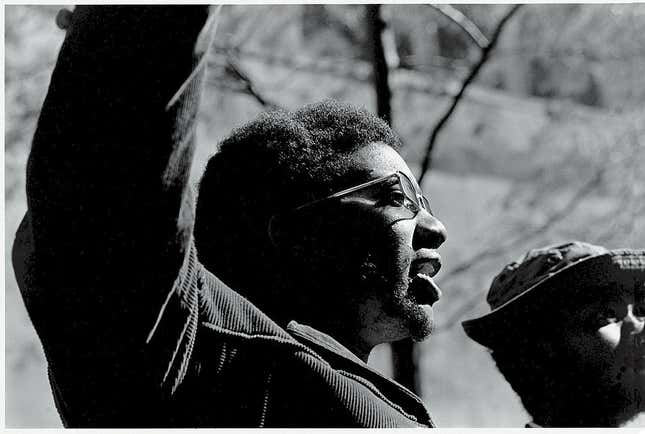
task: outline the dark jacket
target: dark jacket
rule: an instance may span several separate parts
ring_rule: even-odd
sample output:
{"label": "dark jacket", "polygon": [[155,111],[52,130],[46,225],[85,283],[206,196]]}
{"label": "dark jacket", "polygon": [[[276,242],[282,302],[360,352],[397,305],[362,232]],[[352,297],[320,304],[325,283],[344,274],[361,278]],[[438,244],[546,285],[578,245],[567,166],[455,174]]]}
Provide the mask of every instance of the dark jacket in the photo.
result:
{"label": "dark jacket", "polygon": [[60,54],[38,124],[28,165],[28,211],[18,231],[13,253],[14,270],[30,316],[43,345],[55,401],[64,424],[70,427],[251,427],[274,426],[311,427],[406,427],[434,425],[418,397],[372,370],[329,336],[294,322],[283,329],[199,264],[192,239],[192,202],[188,180],[193,147],[194,123],[203,70],[191,73],[200,58],[192,55],[195,42],[207,16],[205,7],[77,7]]}

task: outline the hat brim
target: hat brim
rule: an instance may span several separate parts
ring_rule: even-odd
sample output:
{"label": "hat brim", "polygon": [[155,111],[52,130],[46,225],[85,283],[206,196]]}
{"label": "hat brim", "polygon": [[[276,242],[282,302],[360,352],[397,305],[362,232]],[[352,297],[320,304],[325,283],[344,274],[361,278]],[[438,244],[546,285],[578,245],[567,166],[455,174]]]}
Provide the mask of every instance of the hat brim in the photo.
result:
{"label": "hat brim", "polygon": [[608,284],[619,282],[636,282],[645,280],[645,250],[619,250],[583,259],[567,266],[557,271],[512,299],[483,316],[462,322],[462,326],[469,337],[479,343],[491,349],[513,338],[520,333],[544,320],[548,313],[583,290],[593,287],[600,287],[599,283]]}

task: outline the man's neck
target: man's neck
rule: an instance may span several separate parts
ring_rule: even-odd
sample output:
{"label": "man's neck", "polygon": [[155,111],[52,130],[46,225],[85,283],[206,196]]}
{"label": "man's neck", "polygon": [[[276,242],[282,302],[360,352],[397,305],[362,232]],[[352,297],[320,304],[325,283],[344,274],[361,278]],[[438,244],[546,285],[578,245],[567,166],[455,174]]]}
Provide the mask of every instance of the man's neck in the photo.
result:
{"label": "man's neck", "polygon": [[367,363],[370,354],[373,348],[371,345],[366,345],[360,342],[354,342],[343,340],[343,337],[338,337],[337,339],[341,344],[347,348],[360,359],[365,363]]}
{"label": "man's neck", "polygon": [[330,336],[350,351],[357,357],[365,363],[367,363],[370,354],[374,346],[363,341],[359,335],[348,335],[347,330],[351,328],[337,324],[327,323],[325,324],[310,324],[316,329]]}

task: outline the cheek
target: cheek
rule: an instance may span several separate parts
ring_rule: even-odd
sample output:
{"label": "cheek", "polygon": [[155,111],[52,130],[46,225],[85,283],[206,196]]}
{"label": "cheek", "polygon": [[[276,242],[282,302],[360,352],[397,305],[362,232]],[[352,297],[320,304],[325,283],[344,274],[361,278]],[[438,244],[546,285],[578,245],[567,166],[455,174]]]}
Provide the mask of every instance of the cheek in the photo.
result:
{"label": "cheek", "polygon": [[620,342],[621,336],[621,328],[620,324],[616,323],[612,323],[605,326],[597,330],[596,335],[600,341],[599,343],[606,349],[613,350],[617,348]]}
{"label": "cheek", "polygon": [[392,263],[400,264],[402,262],[407,262],[407,266],[415,253],[412,248],[412,240],[414,228],[414,220],[402,220],[391,224],[382,226],[377,230],[371,231],[367,236],[368,241],[372,246],[371,250],[377,254],[379,258],[379,262],[392,265]]}
{"label": "cheek", "polygon": [[568,348],[563,351],[569,353],[574,360],[588,366],[602,367],[606,367],[608,363],[612,364],[616,354],[616,349],[620,342],[620,328],[615,324],[610,324],[596,330],[579,330],[566,336],[565,343]]}
{"label": "cheek", "polygon": [[414,254],[414,250],[412,249],[415,226],[415,220],[402,220],[391,225],[389,233],[390,236],[391,248],[400,254],[404,254],[410,256]]}
{"label": "cheek", "polygon": [[412,245],[412,241],[414,229],[414,225],[412,220],[406,220],[395,223],[391,228],[390,237],[390,255],[393,259],[399,272],[404,275],[406,282],[409,267],[415,255]]}

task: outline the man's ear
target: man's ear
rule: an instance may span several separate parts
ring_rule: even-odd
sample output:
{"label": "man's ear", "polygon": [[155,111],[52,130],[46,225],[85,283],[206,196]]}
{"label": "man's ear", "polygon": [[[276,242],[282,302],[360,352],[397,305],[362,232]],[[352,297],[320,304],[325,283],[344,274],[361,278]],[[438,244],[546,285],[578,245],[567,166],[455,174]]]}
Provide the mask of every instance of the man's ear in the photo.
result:
{"label": "man's ear", "polygon": [[298,228],[298,223],[286,215],[275,214],[269,221],[267,229],[269,238],[273,246],[278,254],[284,254],[291,258],[298,258],[303,256],[306,249],[307,240]]}
{"label": "man's ear", "polygon": [[293,234],[293,222],[285,214],[276,214],[270,218],[267,229],[268,235],[272,245],[279,251],[286,249],[298,249],[302,248],[301,243],[298,243]]}
{"label": "man's ear", "polygon": [[268,236],[272,244],[278,251],[283,243],[284,238],[283,229],[283,218],[279,215],[272,215],[268,223],[267,230]]}

